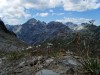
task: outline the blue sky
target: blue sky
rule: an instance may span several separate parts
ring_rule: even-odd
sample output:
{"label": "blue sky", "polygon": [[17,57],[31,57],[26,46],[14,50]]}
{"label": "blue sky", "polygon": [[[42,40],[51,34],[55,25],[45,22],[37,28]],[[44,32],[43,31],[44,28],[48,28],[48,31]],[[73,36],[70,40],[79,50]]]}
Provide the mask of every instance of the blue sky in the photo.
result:
{"label": "blue sky", "polygon": [[88,22],[88,21],[93,19],[94,21],[95,19],[95,24],[100,25],[100,0],[0,0],[0,16],[5,22],[5,23],[13,25],[20,24],[24,23],[25,22],[29,19],[32,18],[36,18],[38,20],[44,21],[48,23],[48,22],[53,21],[57,21],[65,23],[66,22],[73,22],[79,24],[83,22]]}

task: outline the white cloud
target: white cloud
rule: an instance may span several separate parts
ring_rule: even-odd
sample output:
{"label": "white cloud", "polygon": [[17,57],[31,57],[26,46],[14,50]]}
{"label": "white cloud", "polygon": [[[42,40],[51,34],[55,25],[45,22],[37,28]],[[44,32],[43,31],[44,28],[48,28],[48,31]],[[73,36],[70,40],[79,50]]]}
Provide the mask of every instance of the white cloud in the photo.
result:
{"label": "white cloud", "polygon": [[61,1],[63,0],[23,0],[24,4],[25,7],[29,9],[30,8],[37,9],[41,10],[40,9],[44,10],[42,9],[53,8],[60,6],[61,5]]}
{"label": "white cloud", "polygon": [[46,9],[58,7],[63,7],[65,11],[80,11],[78,12],[83,11],[90,10],[100,8],[100,1],[98,0],[23,0],[24,4],[25,7],[29,9],[29,8],[38,9],[40,10],[41,8],[41,10]]}
{"label": "white cloud", "polygon": [[53,13],[54,11],[50,9],[49,12]]}
{"label": "white cloud", "polygon": [[90,10],[100,8],[100,1],[98,0],[62,0],[63,2],[63,6],[64,10],[69,11],[80,11],[78,12],[83,11]]}
{"label": "white cloud", "polygon": [[[5,19],[7,23],[12,24],[12,23],[14,24],[16,23],[17,25],[19,21],[20,24],[21,20],[26,19],[32,16],[32,15],[27,13],[25,10],[26,9],[33,9],[42,10],[49,9],[57,7],[64,7],[62,8],[66,11],[80,11],[78,12],[83,11],[89,10],[96,9],[100,8],[100,0],[0,0],[0,17],[4,17],[4,21]],[[48,16],[48,13],[38,13],[38,15],[40,15],[42,17]],[[50,12],[54,13],[53,12],[53,11],[50,10]],[[63,13],[61,14],[60,12],[60,15],[63,15]],[[14,21],[16,22],[13,22]]]}
{"label": "white cloud", "polygon": [[45,17],[49,15],[47,12],[45,13],[37,13],[36,16]]}
{"label": "white cloud", "polygon": [[2,17],[5,22],[9,24],[17,24],[21,23],[21,21],[24,17],[24,19],[29,17],[31,15],[26,13],[24,8],[21,3],[22,3],[21,0],[0,0],[0,17]]}
{"label": "white cloud", "polygon": [[65,23],[68,22],[72,22],[77,24],[89,22],[91,19],[79,18],[68,18],[64,17],[63,19],[57,20],[56,21]]}
{"label": "white cloud", "polygon": [[52,13],[52,16],[57,15],[55,16],[60,16],[65,14],[63,13]]}
{"label": "white cloud", "polygon": [[14,25],[18,25],[22,22],[18,19],[14,18],[7,18],[7,16],[4,20],[5,23],[8,24]]}

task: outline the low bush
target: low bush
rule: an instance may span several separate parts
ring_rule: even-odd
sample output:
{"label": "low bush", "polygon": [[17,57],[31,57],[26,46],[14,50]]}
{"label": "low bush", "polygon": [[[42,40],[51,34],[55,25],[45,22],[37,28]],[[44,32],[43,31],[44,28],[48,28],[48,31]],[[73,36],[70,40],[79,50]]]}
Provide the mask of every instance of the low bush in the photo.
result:
{"label": "low bush", "polygon": [[84,71],[90,74],[91,75],[100,75],[100,61],[98,59],[94,58],[86,58],[88,59],[84,59],[83,67]]}

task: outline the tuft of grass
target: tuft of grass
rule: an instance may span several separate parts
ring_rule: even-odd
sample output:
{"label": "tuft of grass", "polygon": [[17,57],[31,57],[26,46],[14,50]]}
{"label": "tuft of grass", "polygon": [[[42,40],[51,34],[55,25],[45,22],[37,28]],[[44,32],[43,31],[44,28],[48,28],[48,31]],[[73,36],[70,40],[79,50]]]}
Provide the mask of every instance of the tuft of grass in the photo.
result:
{"label": "tuft of grass", "polygon": [[17,60],[25,56],[24,55],[24,54],[20,52],[12,52],[10,53],[9,53],[5,56],[10,60]]}
{"label": "tuft of grass", "polygon": [[83,68],[85,71],[85,72],[95,75],[99,75],[100,73],[100,61],[99,63],[98,59],[94,58],[87,58],[89,59],[85,59],[83,64]]}
{"label": "tuft of grass", "polygon": [[61,51],[62,50],[47,50],[43,49],[45,50],[39,49],[37,50],[27,50],[21,51],[11,52],[13,51],[9,52],[0,52],[0,57],[2,57],[0,58],[5,57],[10,60],[17,60],[24,57],[38,56],[42,56],[40,55],[44,56],[57,57],[57,58],[61,57],[66,53]]}

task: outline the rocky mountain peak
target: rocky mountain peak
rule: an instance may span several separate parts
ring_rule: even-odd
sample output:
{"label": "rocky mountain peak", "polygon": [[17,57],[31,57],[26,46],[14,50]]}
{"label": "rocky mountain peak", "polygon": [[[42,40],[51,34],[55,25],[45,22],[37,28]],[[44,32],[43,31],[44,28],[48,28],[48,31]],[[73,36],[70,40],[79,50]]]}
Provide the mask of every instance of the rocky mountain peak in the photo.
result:
{"label": "rocky mountain peak", "polygon": [[52,21],[47,24],[49,25],[62,25],[64,23]]}
{"label": "rocky mountain peak", "polygon": [[87,23],[81,23],[82,26],[86,26],[90,24]]}
{"label": "rocky mountain peak", "polygon": [[72,25],[75,24],[71,22],[67,22],[66,25]]}
{"label": "rocky mountain peak", "polygon": [[29,19],[26,23],[27,24],[33,24],[37,22],[37,20],[33,18]]}
{"label": "rocky mountain peak", "polygon": [[75,29],[78,25],[71,22],[68,22],[64,24],[70,28],[70,29],[75,30]]}
{"label": "rocky mountain peak", "polygon": [[47,28],[49,29],[54,28],[52,29],[58,28],[64,26],[64,24],[60,22],[58,22],[52,21],[48,23]]}

